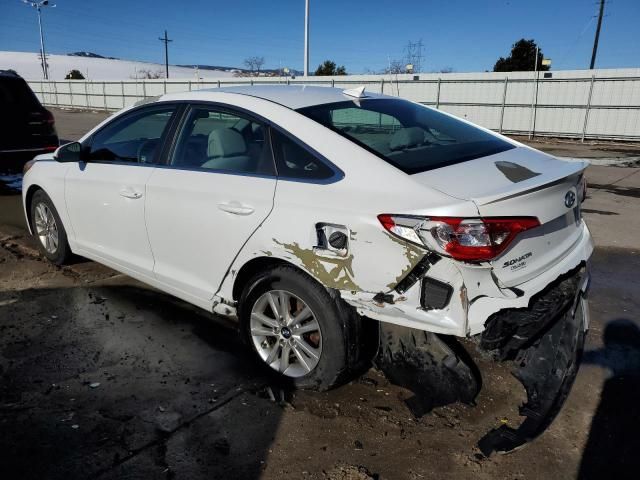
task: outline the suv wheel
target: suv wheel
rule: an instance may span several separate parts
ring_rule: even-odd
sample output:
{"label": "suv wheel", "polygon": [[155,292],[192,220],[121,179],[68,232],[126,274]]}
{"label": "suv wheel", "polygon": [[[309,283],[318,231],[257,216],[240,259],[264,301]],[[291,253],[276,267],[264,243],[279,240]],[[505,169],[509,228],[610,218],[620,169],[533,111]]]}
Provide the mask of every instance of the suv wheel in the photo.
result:
{"label": "suv wheel", "polygon": [[71,251],[67,241],[66,233],[59,216],[49,196],[43,190],[38,190],[34,195],[31,204],[31,224],[34,235],[38,240],[39,247],[42,253],[48,260],[57,265],[62,265],[68,261],[71,256]]}
{"label": "suv wheel", "polygon": [[338,297],[330,294],[325,288],[302,272],[290,266],[279,266],[257,275],[247,283],[239,303],[239,315],[247,342],[263,363],[291,381],[295,387],[326,390],[346,380],[360,360],[360,317]]}

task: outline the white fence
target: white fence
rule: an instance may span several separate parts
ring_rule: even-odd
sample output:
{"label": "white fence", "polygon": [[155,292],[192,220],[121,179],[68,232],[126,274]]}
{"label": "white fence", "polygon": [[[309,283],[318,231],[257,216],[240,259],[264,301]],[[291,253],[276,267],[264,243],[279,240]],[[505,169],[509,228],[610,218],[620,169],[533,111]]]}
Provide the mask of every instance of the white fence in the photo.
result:
{"label": "white fence", "polygon": [[217,80],[172,80],[80,81],[29,81],[30,86],[45,105],[84,109],[117,110],[146,98],[167,93],[237,85],[265,83],[282,83],[331,86],[347,88],[364,85],[368,91],[398,96],[438,108],[486,127],[503,133],[601,139],[640,140],[640,69],[571,71],[553,72],[540,72],[537,77],[531,72],[460,74],[434,74],[383,76],[312,77],[292,79],[270,78],[228,78]]}

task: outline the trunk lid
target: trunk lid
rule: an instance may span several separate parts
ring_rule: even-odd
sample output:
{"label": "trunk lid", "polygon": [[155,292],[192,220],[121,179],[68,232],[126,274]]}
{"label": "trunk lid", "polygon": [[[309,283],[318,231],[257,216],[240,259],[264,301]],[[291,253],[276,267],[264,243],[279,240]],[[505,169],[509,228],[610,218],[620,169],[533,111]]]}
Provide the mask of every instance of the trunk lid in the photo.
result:
{"label": "trunk lid", "polygon": [[474,201],[480,217],[537,217],[541,223],[540,227],[521,233],[503,253],[491,262],[495,275],[504,286],[511,287],[530,280],[566,255],[582,234],[579,185],[580,179],[586,167],[586,163],[564,161],[525,147],[514,149],[478,159],[413,175],[413,179],[456,198]]}

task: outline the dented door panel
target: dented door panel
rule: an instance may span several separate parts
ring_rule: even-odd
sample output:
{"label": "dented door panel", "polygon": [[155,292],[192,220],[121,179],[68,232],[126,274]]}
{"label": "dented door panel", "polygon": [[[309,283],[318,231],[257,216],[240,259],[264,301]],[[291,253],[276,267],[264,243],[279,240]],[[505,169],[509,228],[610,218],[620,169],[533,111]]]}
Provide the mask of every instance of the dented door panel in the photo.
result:
{"label": "dented door panel", "polygon": [[[391,210],[411,211],[418,215],[426,202],[433,205],[431,210],[436,213],[453,212],[462,215],[473,215],[476,211],[473,202],[461,202],[434,191],[430,191],[422,185],[409,183],[404,195],[393,196],[388,190],[384,195],[379,193],[381,186],[374,183],[369,184],[370,192],[366,202],[360,202],[352,192],[368,184],[357,178],[345,179],[330,185],[322,185],[282,180],[278,182],[273,211],[244,247],[230,269],[230,273],[224,281],[218,294],[222,298],[231,299],[233,288],[233,272],[237,272],[244,264],[254,258],[266,256],[283,259],[299,267],[327,287],[351,293],[356,292],[368,293],[368,299],[380,292],[389,292],[427,253],[426,249],[403,242],[387,233],[381,226],[377,218],[379,214]],[[319,249],[318,226],[325,224],[341,226],[349,231],[348,245],[343,256]]]}

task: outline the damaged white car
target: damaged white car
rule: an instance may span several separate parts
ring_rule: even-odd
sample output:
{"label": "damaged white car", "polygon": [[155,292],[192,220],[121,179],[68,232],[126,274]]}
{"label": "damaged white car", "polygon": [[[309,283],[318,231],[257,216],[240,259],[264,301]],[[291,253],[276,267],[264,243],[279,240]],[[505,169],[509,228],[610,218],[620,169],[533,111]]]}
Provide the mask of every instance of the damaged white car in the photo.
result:
{"label": "damaged white car", "polygon": [[61,265],[74,253],[100,262],[209,311],[238,318],[249,344],[260,360],[298,386],[325,389],[343,382],[373,361],[394,381],[411,388],[431,406],[457,400],[472,402],[481,385],[469,358],[456,338],[466,338],[498,361],[514,361],[515,374],[527,390],[528,400],[520,412],[526,419],[518,430],[503,427],[489,433],[479,444],[485,453],[511,450],[542,432],[560,410],[575,377],[588,324],[587,291],[592,240],[580,212],[585,193],[584,164],[561,161],[505,137],[417,103],[358,90],[296,86],[250,86],[167,94],[122,110],[86,134],[80,141],[60,147],[54,154],[40,156],[25,167],[23,190],[24,208],[32,233],[39,238],[44,256]]}

